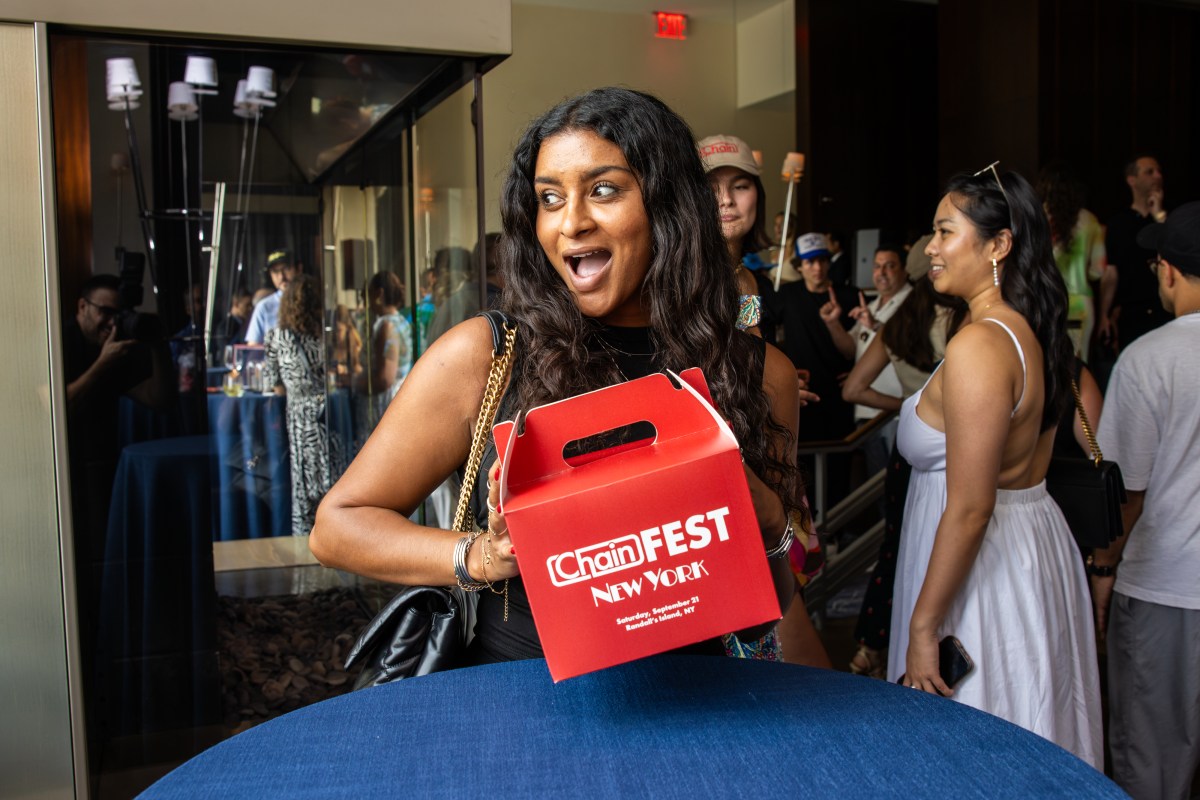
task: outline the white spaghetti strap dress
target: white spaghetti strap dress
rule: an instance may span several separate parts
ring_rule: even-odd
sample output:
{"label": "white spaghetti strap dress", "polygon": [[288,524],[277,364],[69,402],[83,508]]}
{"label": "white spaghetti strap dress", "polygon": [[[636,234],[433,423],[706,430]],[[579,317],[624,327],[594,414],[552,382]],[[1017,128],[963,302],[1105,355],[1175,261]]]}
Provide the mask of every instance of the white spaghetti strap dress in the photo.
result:
{"label": "white spaghetti strap dress", "polygon": [[[1042,483],[1022,490],[998,490],[995,508],[974,563],[938,634],[958,636],[976,667],[955,689],[953,699],[1010,721],[1057,744],[1100,770],[1103,766],[1102,718],[1091,600],[1080,557],[1062,514]],[[946,504],[946,435],[927,425],[916,413],[924,388],[903,403],[898,434],[898,449],[913,466],[898,556],[887,679],[894,681],[904,672],[911,616],[925,577],[938,525]],[[1016,346],[1025,370],[1025,356],[1014,333],[999,320],[987,319],[1003,327]],[[1024,399],[1024,388],[1013,414]]]}

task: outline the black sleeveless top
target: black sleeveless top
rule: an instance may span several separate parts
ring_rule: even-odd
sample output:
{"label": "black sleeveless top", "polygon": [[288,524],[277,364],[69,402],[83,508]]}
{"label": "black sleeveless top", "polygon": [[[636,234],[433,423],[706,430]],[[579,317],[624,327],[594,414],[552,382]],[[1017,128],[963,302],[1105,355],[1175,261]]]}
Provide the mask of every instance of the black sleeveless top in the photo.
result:
{"label": "black sleeveless top", "polygon": [[[543,652],[535,626],[522,580],[518,577],[509,581],[509,614],[507,622],[503,620],[504,598],[486,589],[479,593],[475,637],[472,644],[471,661],[476,664],[544,657]],[[622,375],[629,380],[660,372],[649,328],[621,328],[602,325],[597,332],[595,350],[605,349],[612,357]],[[496,459],[495,442],[490,439],[483,456],[474,499],[477,523],[481,528],[487,526],[487,510],[483,503],[487,489],[487,470]],[[681,654],[706,655],[724,655],[724,645],[718,637],[672,651]],[[762,366],[765,362],[765,342],[761,339],[739,331],[735,335],[748,337],[755,343],[760,383]],[[500,403],[497,418],[506,419],[515,417],[515,409],[511,408],[511,395],[507,393]]]}

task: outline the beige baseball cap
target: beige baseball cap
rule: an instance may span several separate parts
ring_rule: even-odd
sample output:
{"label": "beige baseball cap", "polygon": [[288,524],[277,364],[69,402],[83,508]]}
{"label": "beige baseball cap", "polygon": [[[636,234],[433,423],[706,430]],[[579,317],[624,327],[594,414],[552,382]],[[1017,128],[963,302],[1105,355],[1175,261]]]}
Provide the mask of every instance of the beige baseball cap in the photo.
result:
{"label": "beige baseball cap", "polygon": [[715,135],[700,140],[697,146],[706,174],[720,167],[731,166],[757,177],[762,173],[749,145],[737,136]]}
{"label": "beige baseball cap", "polygon": [[906,259],[906,271],[910,279],[914,282],[927,275],[931,267],[931,259],[925,252],[926,247],[932,238],[932,234],[927,234],[919,239],[911,246]]}

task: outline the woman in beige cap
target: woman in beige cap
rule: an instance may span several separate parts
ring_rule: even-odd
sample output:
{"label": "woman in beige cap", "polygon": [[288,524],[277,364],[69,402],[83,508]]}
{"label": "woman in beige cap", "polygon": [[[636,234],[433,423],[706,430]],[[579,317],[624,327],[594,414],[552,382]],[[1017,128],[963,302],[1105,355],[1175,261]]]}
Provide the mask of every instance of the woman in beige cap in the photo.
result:
{"label": "woman in beige cap", "polygon": [[769,243],[765,231],[765,217],[758,211],[765,206],[765,190],[759,176],[761,171],[748,144],[734,136],[716,135],[703,138],[698,145],[705,172],[716,195],[721,226],[739,288],[740,300],[737,327],[757,334],[762,315],[762,300],[754,277],[742,263],[743,256],[764,249]]}

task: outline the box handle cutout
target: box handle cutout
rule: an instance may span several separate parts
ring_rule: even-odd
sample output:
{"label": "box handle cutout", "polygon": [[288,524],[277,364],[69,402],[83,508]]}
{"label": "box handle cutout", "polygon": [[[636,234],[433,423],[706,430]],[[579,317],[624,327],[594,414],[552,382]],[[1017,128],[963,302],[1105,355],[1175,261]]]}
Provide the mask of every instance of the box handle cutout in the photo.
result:
{"label": "box handle cutout", "polygon": [[649,420],[641,420],[567,442],[562,449],[563,460],[571,467],[579,467],[595,461],[652,444],[656,441],[659,432]]}

